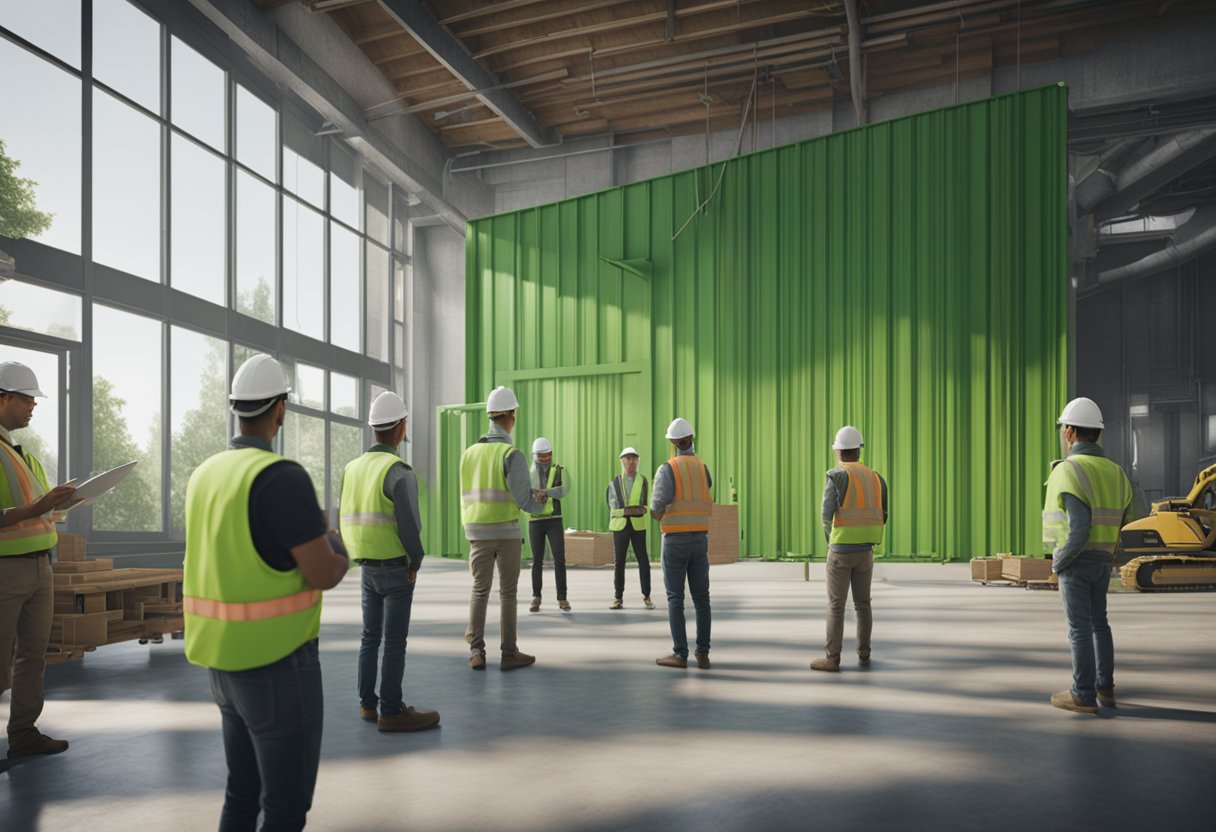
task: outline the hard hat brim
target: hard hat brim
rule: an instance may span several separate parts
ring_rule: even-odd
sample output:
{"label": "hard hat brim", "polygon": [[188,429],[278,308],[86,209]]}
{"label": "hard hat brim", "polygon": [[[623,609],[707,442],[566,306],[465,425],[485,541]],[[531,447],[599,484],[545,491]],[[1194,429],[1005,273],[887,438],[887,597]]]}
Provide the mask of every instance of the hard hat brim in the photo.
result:
{"label": "hard hat brim", "polygon": [[50,397],[39,388],[35,387],[32,388],[0,390],[0,392],[16,393],[32,397],[33,398],[48,398]]}

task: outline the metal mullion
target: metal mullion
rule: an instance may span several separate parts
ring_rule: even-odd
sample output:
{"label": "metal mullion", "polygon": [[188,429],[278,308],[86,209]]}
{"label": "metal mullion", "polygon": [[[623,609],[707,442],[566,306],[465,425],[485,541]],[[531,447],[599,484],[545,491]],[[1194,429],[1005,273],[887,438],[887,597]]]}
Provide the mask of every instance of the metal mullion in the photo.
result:
{"label": "metal mullion", "polygon": [[226,278],[226,309],[235,309],[237,305],[236,266],[236,176],[235,164],[236,144],[236,95],[235,80],[230,72],[225,71],[226,108],[226,135],[227,153],[225,158],[226,180],[226,197],[225,201],[226,219],[226,254],[225,258]]}
{"label": "metal mullion", "polygon": [[[93,61],[92,34],[93,0],[81,0],[81,116],[82,120],[81,171],[81,257],[82,279],[81,347],[77,364],[78,381],[76,402],[78,415],[75,428],[78,452],[71,456],[73,464],[70,475],[83,481],[92,471],[93,453],[93,359],[93,246],[92,242],[93,148],[93,86],[92,67]],[[92,505],[84,505],[70,515],[75,529],[88,536],[92,536]]]}
{"label": "metal mullion", "polygon": [[[50,52],[36,45],[19,35],[0,25],[0,36],[32,54],[53,64],[60,69],[78,77],[83,77],[84,51],[82,47],[81,63],[82,67],[78,69]],[[90,33],[82,29],[82,41],[89,39]],[[85,12],[83,3],[89,0],[83,0],[82,5],[82,17]]]}

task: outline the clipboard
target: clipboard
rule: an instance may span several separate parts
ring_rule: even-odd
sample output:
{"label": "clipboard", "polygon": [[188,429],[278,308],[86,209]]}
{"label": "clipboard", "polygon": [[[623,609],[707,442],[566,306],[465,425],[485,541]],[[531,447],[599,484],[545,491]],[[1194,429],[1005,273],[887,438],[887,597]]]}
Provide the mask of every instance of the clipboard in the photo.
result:
{"label": "clipboard", "polygon": [[77,506],[93,502],[122,482],[139,462],[135,460],[96,475],[77,486],[72,497],[55,507],[54,511],[65,512]]}

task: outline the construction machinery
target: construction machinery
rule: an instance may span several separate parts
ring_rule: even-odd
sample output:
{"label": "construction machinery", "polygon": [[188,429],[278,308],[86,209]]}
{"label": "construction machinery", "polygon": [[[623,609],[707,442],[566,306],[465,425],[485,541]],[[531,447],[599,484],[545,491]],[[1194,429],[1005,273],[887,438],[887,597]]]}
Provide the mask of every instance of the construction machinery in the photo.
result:
{"label": "construction machinery", "polygon": [[1148,517],[1129,523],[1120,532],[1120,561],[1127,559],[1120,571],[1123,586],[1147,592],[1172,591],[1216,591],[1216,465],[1211,465],[1197,475],[1190,493],[1184,498],[1173,498],[1153,503]]}

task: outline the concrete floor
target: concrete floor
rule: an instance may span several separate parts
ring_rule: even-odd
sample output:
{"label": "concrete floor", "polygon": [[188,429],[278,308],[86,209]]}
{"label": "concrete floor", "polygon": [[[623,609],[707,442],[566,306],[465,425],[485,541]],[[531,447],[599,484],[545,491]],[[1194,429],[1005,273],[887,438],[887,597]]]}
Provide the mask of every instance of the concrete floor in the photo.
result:
{"label": "concrete floor", "polygon": [[[1113,595],[1119,709],[1094,718],[1051,709],[1046,698],[1071,680],[1058,594],[970,584],[965,565],[880,566],[874,589],[876,624],[873,668],[863,672],[848,662],[840,675],[812,673],[806,665],[821,650],[824,589],[817,566],[806,584],[801,565],[748,563],[713,567],[714,670],[673,671],[652,664],[670,648],[664,610],[641,607],[634,570],[629,573],[625,611],[609,611],[611,570],[571,570],[571,615],[557,612],[549,571],[544,612],[532,616],[521,606],[521,648],[539,655],[536,668],[507,673],[468,671],[462,638],[469,580],[463,563],[430,558],[418,586],[406,670],[406,701],[442,711],[442,728],[419,735],[384,735],[357,719],[354,674],[360,626],[357,573],[326,596],[322,649],[327,707],[323,757],[310,827],[321,830],[782,830],[787,829],[1212,830],[1216,814],[1216,595]],[[203,671],[184,662],[180,640],[159,645],[117,645],[47,672],[48,702],[41,727],[73,743],[65,755],[8,764],[0,778],[0,826],[5,830],[215,830],[225,774],[217,713]]]}

